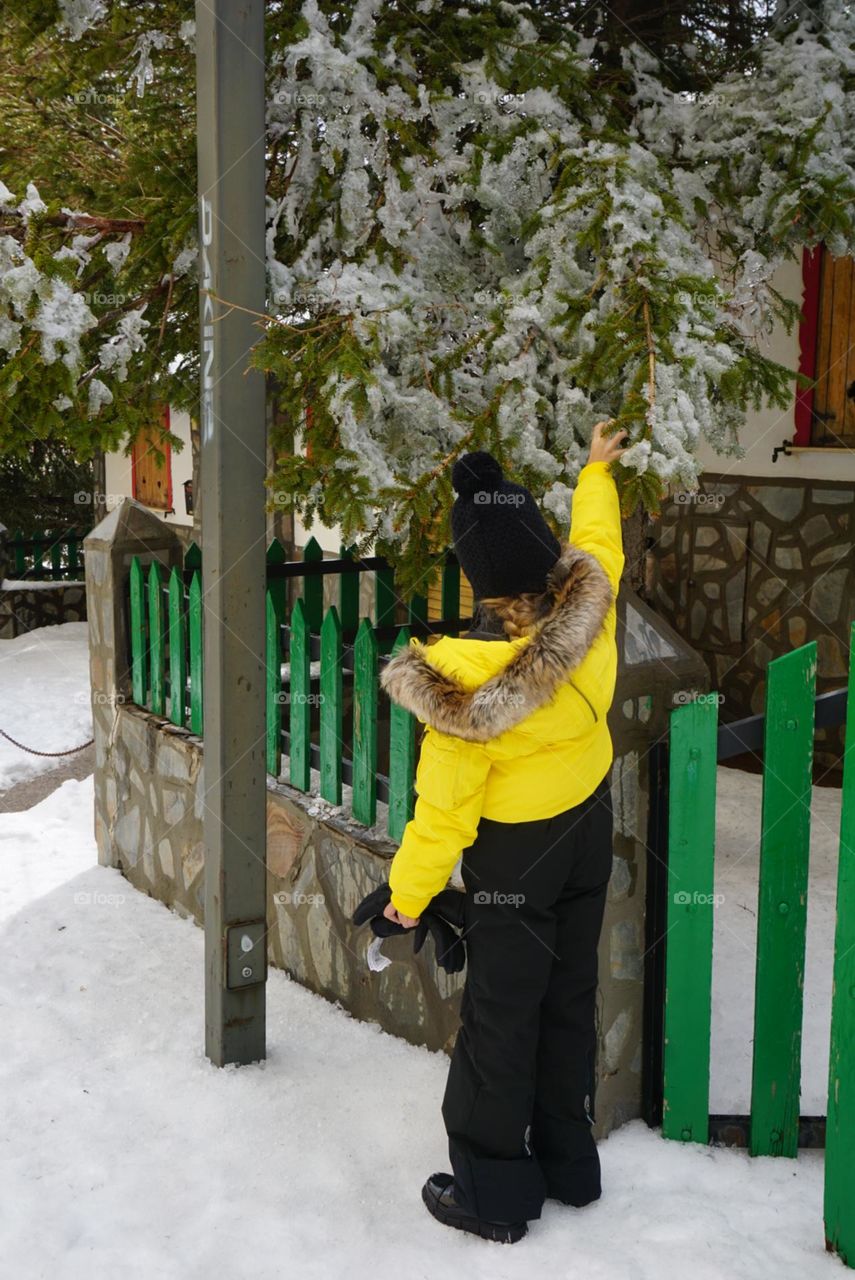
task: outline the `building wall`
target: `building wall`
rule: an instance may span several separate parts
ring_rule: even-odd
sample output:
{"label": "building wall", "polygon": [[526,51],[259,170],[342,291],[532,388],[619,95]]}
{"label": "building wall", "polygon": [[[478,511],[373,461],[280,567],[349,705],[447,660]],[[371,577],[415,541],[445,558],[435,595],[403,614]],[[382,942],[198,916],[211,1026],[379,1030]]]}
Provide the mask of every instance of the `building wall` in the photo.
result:
{"label": "building wall", "polygon": [[[697,451],[704,472],[719,477],[722,481],[764,479],[778,481],[796,480],[806,484],[815,481],[847,482],[855,485],[855,451],[818,448],[785,456],[781,453],[773,463],[773,450],[787,440],[792,442],[795,429],[795,397],[785,411],[765,406],[759,411],[749,410],[740,433],[740,442],[747,452],[741,460],[718,454],[706,440],[700,441]],[[796,371],[800,363],[800,338],[798,325],[788,334],[780,322],[759,344],[763,354]],[[804,304],[801,260],[785,263],[773,277],[772,284],[781,294]]]}

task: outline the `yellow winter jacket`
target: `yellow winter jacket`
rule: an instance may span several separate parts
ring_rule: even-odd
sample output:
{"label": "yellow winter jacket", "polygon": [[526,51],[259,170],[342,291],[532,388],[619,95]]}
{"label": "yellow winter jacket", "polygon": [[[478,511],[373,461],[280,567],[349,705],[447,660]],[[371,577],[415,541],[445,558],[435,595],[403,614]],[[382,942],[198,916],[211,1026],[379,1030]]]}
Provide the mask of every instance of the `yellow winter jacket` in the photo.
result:
{"label": "yellow winter jacket", "polygon": [[414,639],[386,665],[381,680],[389,695],[426,724],[415,781],[417,801],[390,870],[391,902],[404,915],[418,917],[436,893],[443,889],[461,852],[474,842],[481,816],[510,824],[553,816],[587,798],[606,774],[614,756],[606,715],[614,695],[617,668],[616,599],[624,561],[618,493],[607,462],[592,462],[582,468],[574,494],[569,539],[551,576],[552,610],[530,635],[506,641],[444,637],[429,646]]}

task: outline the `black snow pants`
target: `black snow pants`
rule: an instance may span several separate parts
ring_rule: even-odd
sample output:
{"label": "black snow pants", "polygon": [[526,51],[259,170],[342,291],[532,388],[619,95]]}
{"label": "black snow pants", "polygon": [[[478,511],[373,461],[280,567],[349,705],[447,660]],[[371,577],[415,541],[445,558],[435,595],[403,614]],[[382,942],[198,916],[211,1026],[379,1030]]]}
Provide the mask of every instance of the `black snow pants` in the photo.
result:
{"label": "black snow pants", "polygon": [[613,817],[609,773],[585,801],[549,819],[509,824],[482,818],[475,841],[463,854],[462,870],[466,891],[467,976],[462,998],[461,1018],[442,1107],[458,1203],[485,1220],[513,1222],[538,1218],[547,1195],[582,1206],[600,1195],[600,1164],[593,1135],[596,1033],[597,950],[612,862]]}

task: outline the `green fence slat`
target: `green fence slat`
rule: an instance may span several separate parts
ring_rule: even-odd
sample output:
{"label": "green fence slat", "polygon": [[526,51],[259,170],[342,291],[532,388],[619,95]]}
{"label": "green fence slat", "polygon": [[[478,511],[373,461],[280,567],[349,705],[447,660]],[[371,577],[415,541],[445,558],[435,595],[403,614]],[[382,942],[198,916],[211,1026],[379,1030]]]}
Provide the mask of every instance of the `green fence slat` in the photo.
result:
{"label": "green fence slat", "polygon": [[22,530],[19,529],[15,532],[13,540],[15,573],[17,577],[22,577],[26,570],[26,559],[23,545],[24,535]]}
{"label": "green fence slat", "polygon": [[202,565],[202,561],[201,550],[195,541],[189,544],[184,556],[184,565],[186,570],[194,570],[201,569]]}
{"label": "green fence slat", "polygon": [[156,715],[163,715],[165,707],[165,664],[163,618],[162,577],[161,565],[154,560],[149,567],[147,584],[148,588],[149,641],[150,663],[150,708]]}
{"label": "green fence slat", "polygon": [[[271,594],[280,622],[284,621],[286,615],[287,583],[286,578],[268,579],[267,589]],[[266,555],[267,566],[286,563],[287,557],[285,549],[279,539],[275,539],[269,544]]]}
{"label": "green fence slat", "polygon": [[45,537],[41,534],[33,533],[33,555],[34,577],[40,580],[46,578],[46,572],[43,562]]}
{"label": "green fence slat", "polygon": [[[321,629],[323,618],[323,575],[317,574],[304,577],[303,588],[303,598],[305,603],[306,621],[311,632],[316,635]],[[323,550],[313,536],[306,544],[303,554],[304,563],[323,561]]]}
{"label": "green fence slat", "polygon": [[[359,625],[360,574],[356,572],[352,573],[346,573],[339,574],[339,598],[340,618],[343,630],[348,633],[355,630]],[[353,549],[341,546],[340,558],[347,560],[353,560]]]}
{"label": "green fence slat", "polygon": [[79,559],[79,550],[80,540],[77,535],[72,535],[68,540],[67,546],[68,550],[68,557],[67,561],[69,578],[74,578],[80,566]]}
{"label": "green fence slat", "polygon": [[840,831],[830,1044],[828,1100],[825,1155],[824,1222],[827,1247],[837,1253],[848,1266],[855,1266],[855,1166],[852,1161],[855,1150],[855,1057],[852,1050],[855,1043],[855,626],[853,622],[850,637],[850,658]]}
{"label": "green fence slat", "polygon": [[265,594],[266,617],[266,763],[267,771],[275,778],[279,777],[281,769],[282,682],[281,677],[280,615],[272,590],[268,587]]}
{"label": "green fence slat", "polygon": [[459,619],[460,615],[460,565],[456,562],[445,562],[442,570],[441,585],[441,617]]}
{"label": "green fence slat", "polygon": [[63,576],[63,541],[61,538],[52,542],[50,546],[51,577],[56,580],[60,580]]}
{"label": "green fence slat", "polygon": [[290,739],[289,762],[289,779],[292,785],[305,792],[309,791],[311,783],[311,728],[310,637],[304,603],[300,598],[295,603],[291,616],[289,699],[289,727]]}
{"label": "green fence slat", "polygon": [[419,594],[415,594],[410,600],[407,608],[408,622],[413,623],[426,622],[428,618],[428,601],[426,596]]}
{"label": "green fence slat", "polygon": [[342,649],[341,624],[336,607],[332,605],[327,611],[321,630],[320,687],[320,795],[334,805],[340,805],[342,798],[342,730],[343,706]]}
{"label": "green fence slat", "polygon": [[353,711],[353,778],[352,811],[355,820],[369,827],[376,823],[377,776],[378,650],[377,639],[369,619],[365,617],[360,624],[354,644]]}
{"label": "green fence slat", "polygon": [[[415,736],[416,721],[414,715],[391,701],[390,712],[388,833],[393,840],[400,841],[407,824],[412,817],[414,808]],[[409,643],[409,630],[403,627],[396,637],[392,652],[396,652]]]}
{"label": "green fence slat", "polygon": [[717,697],[706,695],[671,712],[670,721],[667,914],[663,1065],[663,1138],[706,1143],[709,1139],[709,1101],[717,737]]}
{"label": "green fence slat", "polygon": [[816,641],[770,662],[767,671],[756,966],[750,1141],[751,1155],[797,1156],[800,1103],[801,1039],[816,677]]}
{"label": "green fence slat", "polygon": [[203,732],[203,617],[201,572],[197,568],[192,575],[189,591],[188,622],[189,636],[190,672],[190,729],[195,734],[201,736]]}
{"label": "green fence slat", "polygon": [[[394,583],[394,571],[389,568],[375,571],[375,619],[377,627],[393,626],[395,619],[396,594]],[[394,640],[388,639],[380,642],[380,653],[387,653],[391,650]]]}
{"label": "green fence slat", "polygon": [[186,676],[187,675],[186,620],[183,578],[179,569],[176,565],[171,571],[169,579],[168,623],[169,673],[169,718],[173,724],[184,727],[185,718]]}
{"label": "green fence slat", "polygon": [[143,569],[138,556],[134,556],[131,563],[130,574],[130,627],[132,694],[134,703],[144,707],[146,696],[146,667],[145,594]]}

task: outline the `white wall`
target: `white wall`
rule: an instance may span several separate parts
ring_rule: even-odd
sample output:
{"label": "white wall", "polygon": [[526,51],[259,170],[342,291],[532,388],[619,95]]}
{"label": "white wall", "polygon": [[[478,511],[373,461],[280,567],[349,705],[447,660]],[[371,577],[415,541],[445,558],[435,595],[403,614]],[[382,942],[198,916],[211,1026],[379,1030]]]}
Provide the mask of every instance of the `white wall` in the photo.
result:
{"label": "white wall", "polygon": [[[737,459],[717,454],[706,440],[702,441],[697,453],[704,470],[736,477],[751,476],[781,479],[855,481],[855,451],[819,449],[785,456],[781,453],[773,464],[772,451],[785,440],[792,441],[795,433],[795,383],[793,383],[793,398],[786,411],[765,407],[759,413],[749,410],[739,441],[746,450],[745,458]],[[789,335],[779,323],[760,345],[761,353],[792,369],[798,369],[800,357],[798,323]],[[796,262],[788,262],[773,276],[772,285],[784,295],[803,304],[801,258]]]}
{"label": "white wall", "polygon": [[294,538],[296,546],[303,547],[310,538],[314,537],[324,551],[338,557],[342,543],[340,527],[328,528],[315,519],[307,525],[297,516],[295,516],[294,525]]}
{"label": "white wall", "polygon": [[[190,418],[188,413],[173,408],[170,413],[170,430],[183,441],[183,448],[179,451],[173,447],[171,451],[172,497],[175,514],[152,508],[153,512],[167,523],[191,527],[194,518],[185,511],[184,481],[192,478],[192,453],[190,439]],[[106,511],[118,505],[124,497],[133,497],[131,456],[120,452],[105,454],[105,471]]]}

